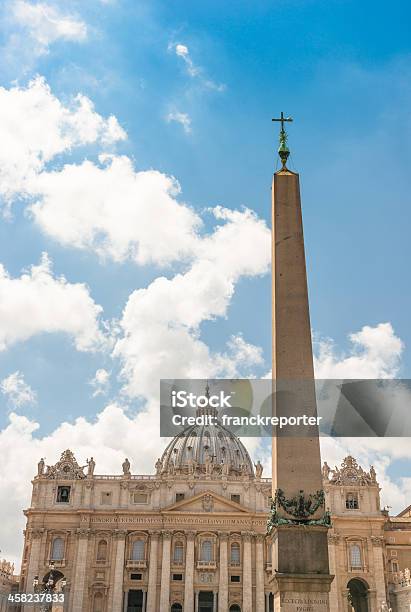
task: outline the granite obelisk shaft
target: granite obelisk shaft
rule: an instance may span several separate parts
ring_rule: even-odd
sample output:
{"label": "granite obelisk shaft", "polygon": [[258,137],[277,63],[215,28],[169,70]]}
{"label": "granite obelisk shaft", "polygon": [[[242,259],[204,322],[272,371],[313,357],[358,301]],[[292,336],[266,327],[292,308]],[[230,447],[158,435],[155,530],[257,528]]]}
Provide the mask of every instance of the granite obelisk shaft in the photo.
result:
{"label": "granite obelisk shaft", "polygon": [[[306,609],[321,612],[329,610],[328,594],[332,578],[329,573],[327,535],[327,526],[322,524],[325,510],[323,503],[319,503],[318,509],[304,520],[295,508],[297,499],[301,501],[301,507],[312,498],[313,503],[321,499],[322,487],[320,448],[317,425],[304,434],[290,430],[283,430],[273,437],[273,499],[277,499],[272,535],[273,549],[273,586],[278,610],[289,612]],[[317,416],[305,255],[299,181],[299,175],[289,171],[284,164],[282,170],[274,174],[272,188],[272,245],[273,383],[276,392],[273,407],[276,415]]]}

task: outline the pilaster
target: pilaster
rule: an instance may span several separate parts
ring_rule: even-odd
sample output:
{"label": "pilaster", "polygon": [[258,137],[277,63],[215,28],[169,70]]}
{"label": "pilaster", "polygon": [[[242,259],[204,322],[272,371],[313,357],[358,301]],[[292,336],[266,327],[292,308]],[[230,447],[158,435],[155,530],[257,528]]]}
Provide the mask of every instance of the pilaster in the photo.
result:
{"label": "pilaster", "polygon": [[157,576],[158,554],[158,548],[159,532],[150,532],[150,548],[149,571],[148,581],[147,604],[147,608],[146,612],[158,612],[157,607]]}
{"label": "pilaster", "polygon": [[76,531],[77,539],[77,551],[74,572],[74,578],[72,581],[72,601],[71,612],[83,612],[83,606],[85,586],[85,582],[87,563],[88,543],[90,535],[90,529],[86,528],[81,528]]}
{"label": "pilaster", "polygon": [[162,531],[162,552],[161,575],[160,605],[160,610],[168,610],[170,606],[170,571],[171,549],[171,540],[172,534],[168,531]]}
{"label": "pilaster", "polygon": [[195,564],[194,545],[196,532],[190,531],[186,533],[186,548],[185,571],[184,603],[184,612],[194,612],[194,562]]}
{"label": "pilaster", "polygon": [[218,608],[218,612],[226,612],[228,608],[228,534],[224,533],[220,533],[219,540],[220,549],[219,568],[219,589]]}
{"label": "pilaster", "polygon": [[252,573],[252,541],[255,534],[251,532],[242,532],[243,550],[243,599],[242,612],[253,612],[253,604]]}

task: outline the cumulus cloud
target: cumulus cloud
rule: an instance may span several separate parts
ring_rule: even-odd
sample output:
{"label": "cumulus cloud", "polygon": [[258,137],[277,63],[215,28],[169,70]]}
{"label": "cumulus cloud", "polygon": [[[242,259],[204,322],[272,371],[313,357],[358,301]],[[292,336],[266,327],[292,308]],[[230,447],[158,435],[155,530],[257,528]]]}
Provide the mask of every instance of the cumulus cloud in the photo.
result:
{"label": "cumulus cloud", "polygon": [[32,388],[25,381],[24,376],[20,371],[16,371],[0,381],[0,390],[7,398],[9,402],[18,408],[28,404],[32,404],[36,403],[36,395]]}
{"label": "cumulus cloud", "polygon": [[2,144],[0,151],[0,192],[9,202],[14,196],[30,194],[35,187],[34,182],[38,175],[54,157],[60,154],[69,152],[75,147],[96,143],[107,145],[126,138],[126,134],[113,115],[106,119],[96,112],[90,99],[80,94],[74,97],[68,105],[64,105],[51,91],[44,78],[36,77],[25,87],[0,88],[0,137]]}
{"label": "cumulus cloud", "polygon": [[4,350],[16,343],[26,340],[41,333],[54,333],[59,332],[67,334],[72,338],[77,349],[81,351],[95,350],[104,346],[105,340],[99,326],[99,317],[103,309],[92,300],[87,285],[79,283],[69,283],[63,276],[57,277],[53,274],[50,261],[47,254],[43,254],[40,264],[31,266],[29,270],[22,273],[20,277],[12,278],[0,263],[0,351]]}
{"label": "cumulus cloud", "polygon": [[111,373],[103,368],[101,368],[96,371],[95,376],[91,379],[90,384],[94,390],[92,396],[96,397],[100,395],[104,395],[108,392],[110,385],[110,377]]}
{"label": "cumulus cloud", "polygon": [[25,0],[15,0],[11,7],[12,15],[16,23],[22,27],[28,34],[34,46],[33,51],[39,55],[47,53],[51,44],[59,40],[81,42],[87,39],[87,28],[86,23],[77,16],[61,12],[56,6],[43,2],[32,3]]}
{"label": "cumulus cloud", "polygon": [[136,172],[130,159],[124,156],[102,156],[99,165],[86,161],[78,165],[67,165],[60,171],[43,173],[37,177],[36,186],[38,200],[31,208],[33,218],[43,231],[66,246],[92,250],[102,257],[108,257],[116,261],[122,261],[129,258],[140,264],[167,264],[193,254],[197,240],[196,230],[201,224],[200,218],[187,206],[178,202],[176,198],[180,191],[180,186],[174,178],[153,170]]}
{"label": "cumulus cloud", "polygon": [[189,115],[185,113],[178,111],[172,111],[166,116],[166,120],[168,123],[173,122],[179,123],[184,129],[185,133],[191,133],[191,119]]}
{"label": "cumulus cloud", "polygon": [[218,207],[212,211],[217,220],[224,222],[209,235],[198,239],[195,259],[187,272],[176,274],[173,278],[158,277],[146,288],[136,290],[130,295],[120,322],[122,336],[116,343],[114,355],[120,358],[123,364],[123,377],[125,381],[125,390],[129,396],[151,396],[156,393],[159,378],[210,378],[241,371],[254,360],[260,364],[260,350],[247,344],[242,338],[232,339],[224,354],[212,352],[200,336],[200,327],[203,322],[226,316],[238,280],[242,277],[261,275],[268,271],[270,262],[270,233],[264,222],[258,219],[250,210],[232,211]]}
{"label": "cumulus cloud", "polygon": [[398,374],[401,356],[404,346],[402,341],[395,333],[391,323],[381,323],[374,327],[365,326],[358,332],[352,333],[348,336],[351,344],[350,351],[346,354],[338,352],[333,342],[328,339],[316,339],[314,346],[316,350],[315,361],[315,372],[318,379],[351,379],[393,378]]}

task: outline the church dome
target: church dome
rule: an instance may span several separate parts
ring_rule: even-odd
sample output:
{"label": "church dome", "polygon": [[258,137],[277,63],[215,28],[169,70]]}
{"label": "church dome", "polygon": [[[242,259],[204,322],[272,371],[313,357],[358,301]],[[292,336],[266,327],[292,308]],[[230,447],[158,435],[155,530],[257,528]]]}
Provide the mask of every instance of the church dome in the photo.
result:
{"label": "church dome", "polygon": [[218,425],[196,425],[189,427],[175,437],[166,448],[161,458],[161,473],[176,473],[187,474],[197,472],[215,476],[219,474],[232,475],[254,475],[253,463],[245,447],[241,441],[223,426]]}

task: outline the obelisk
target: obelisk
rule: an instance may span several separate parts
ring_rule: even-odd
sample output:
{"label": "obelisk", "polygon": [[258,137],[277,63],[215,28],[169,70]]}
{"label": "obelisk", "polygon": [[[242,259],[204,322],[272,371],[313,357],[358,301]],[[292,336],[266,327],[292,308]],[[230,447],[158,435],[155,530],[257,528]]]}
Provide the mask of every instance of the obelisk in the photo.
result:
{"label": "obelisk", "polygon": [[293,120],[281,114],[280,146],[278,151],[283,167],[274,174],[272,186],[272,297],[273,327],[272,331],[273,353],[273,410],[276,415],[311,417],[316,424],[309,427],[291,427],[277,431],[273,436],[272,458],[273,462],[273,500],[269,528],[272,538],[272,583],[276,611],[287,612],[325,612],[330,609],[328,595],[333,577],[329,574],[327,535],[330,519],[324,504],[318,431],[309,307],[299,181],[299,175],[289,170],[286,165],[289,153],[284,122]]}

